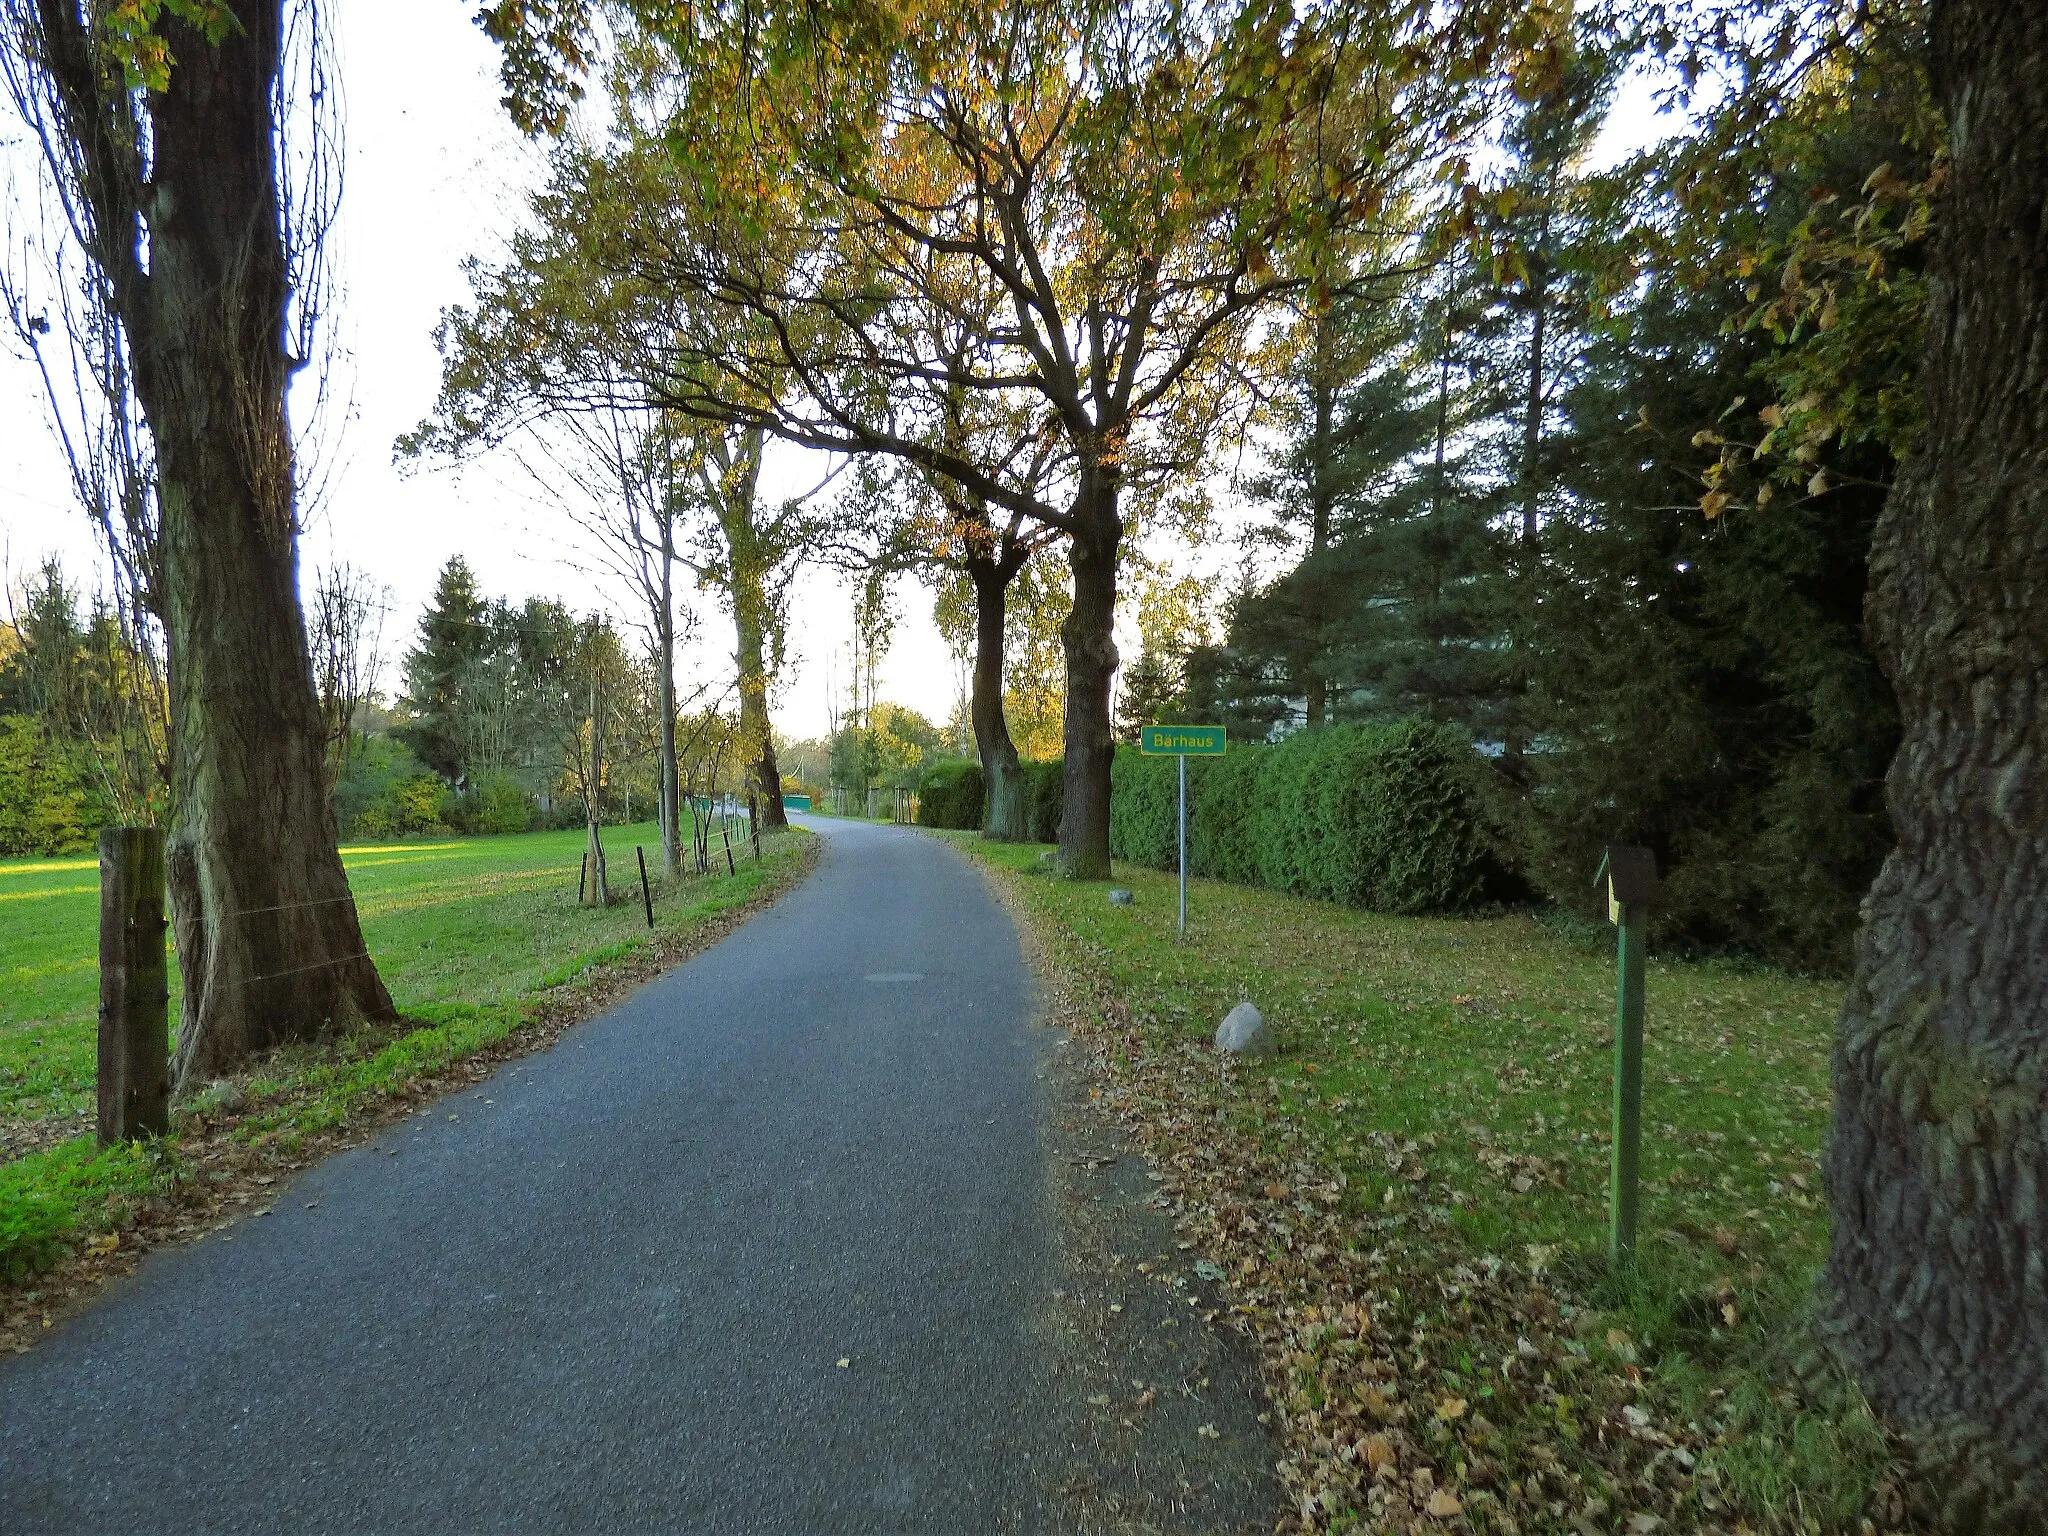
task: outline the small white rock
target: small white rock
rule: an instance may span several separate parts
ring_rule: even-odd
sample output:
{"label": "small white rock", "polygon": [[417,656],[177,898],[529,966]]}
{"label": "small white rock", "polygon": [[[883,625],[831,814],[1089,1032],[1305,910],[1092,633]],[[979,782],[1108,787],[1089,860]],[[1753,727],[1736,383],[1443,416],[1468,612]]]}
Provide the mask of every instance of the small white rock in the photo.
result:
{"label": "small white rock", "polygon": [[1244,1001],[1235,1006],[1226,1016],[1216,1031],[1214,1042],[1217,1049],[1236,1056],[1269,1057],[1277,1055],[1277,1045],[1260,1012],[1250,1001]]}

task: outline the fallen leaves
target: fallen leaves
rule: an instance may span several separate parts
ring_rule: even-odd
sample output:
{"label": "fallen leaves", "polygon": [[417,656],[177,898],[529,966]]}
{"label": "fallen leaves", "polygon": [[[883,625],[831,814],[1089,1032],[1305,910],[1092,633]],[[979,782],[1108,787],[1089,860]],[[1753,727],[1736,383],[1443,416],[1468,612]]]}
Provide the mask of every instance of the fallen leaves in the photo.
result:
{"label": "fallen leaves", "polygon": [[1439,1488],[1431,1492],[1425,1507],[1428,1514],[1439,1519],[1448,1519],[1464,1513],[1464,1506],[1458,1497],[1446,1489]]}

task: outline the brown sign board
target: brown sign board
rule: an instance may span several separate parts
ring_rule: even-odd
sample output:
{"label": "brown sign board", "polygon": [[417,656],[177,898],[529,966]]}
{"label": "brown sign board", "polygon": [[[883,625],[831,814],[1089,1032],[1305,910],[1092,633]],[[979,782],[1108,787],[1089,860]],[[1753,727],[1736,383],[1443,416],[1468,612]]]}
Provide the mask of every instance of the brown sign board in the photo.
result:
{"label": "brown sign board", "polygon": [[1653,853],[1647,848],[1609,845],[1605,850],[1596,878],[1596,890],[1604,888],[1607,893],[1611,920],[1618,921],[1620,907],[1646,907],[1655,903],[1659,887],[1659,880]]}

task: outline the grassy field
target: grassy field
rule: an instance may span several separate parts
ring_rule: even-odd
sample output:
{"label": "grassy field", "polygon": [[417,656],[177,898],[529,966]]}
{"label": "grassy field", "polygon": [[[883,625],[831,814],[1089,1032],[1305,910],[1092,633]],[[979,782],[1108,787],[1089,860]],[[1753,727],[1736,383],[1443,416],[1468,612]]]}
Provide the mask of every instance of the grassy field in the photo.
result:
{"label": "grassy field", "polygon": [[605,830],[615,901],[600,912],[575,899],[585,833],[576,831],[354,847],[343,850],[367,943],[405,1021],[345,1039],[276,1053],[232,1090],[232,1113],[203,1097],[178,1111],[168,1149],[96,1151],[91,1138],[97,999],[97,864],[85,858],[0,862],[0,1281],[39,1268],[64,1252],[69,1233],[122,1226],[142,1201],[192,1182],[186,1160],[203,1145],[217,1158],[230,1140],[259,1161],[297,1158],[313,1138],[337,1131],[368,1103],[414,1092],[421,1082],[506,1039],[561,989],[647,959],[639,952],[673,953],[716,920],[792,879],[803,863],[806,833],[769,838],[758,866],[742,851],[737,870],[654,888],[656,931],[646,925],[637,883],[636,844],[658,849],[657,830],[650,824]]}
{"label": "grassy field", "polygon": [[[489,1004],[534,991],[552,975],[576,968],[645,936],[633,847],[648,846],[653,873],[659,878],[659,831],[651,823],[607,829],[604,835],[614,886],[631,882],[634,899],[600,913],[580,907],[574,899],[585,836],[582,830],[344,848],[343,853],[368,944],[399,1009],[410,1015],[440,1003]],[[98,862],[88,857],[0,861],[0,1118],[86,1112],[92,1105],[97,997]],[[682,895],[661,894],[671,909],[696,887],[686,883]],[[179,988],[172,984],[173,1027]]]}
{"label": "grassy field", "polygon": [[[1828,1058],[1841,985],[1728,964],[1649,962],[1640,1253],[1633,1271],[1610,1275],[1604,1262],[1615,978],[1611,935],[1588,925],[1549,926],[1528,915],[1403,920],[1206,880],[1193,883],[1189,940],[1177,939],[1172,876],[1119,866],[1135,904],[1110,906],[1104,885],[1068,883],[1041,872],[1038,849],[958,837],[1007,881],[1058,968],[1078,981],[1117,1099],[1155,1135],[1154,1153],[1216,1258],[1285,1276],[1303,1248],[1280,1238],[1323,1198],[1351,1261],[1385,1266],[1370,1293],[1416,1342],[1381,1363],[1455,1397],[1428,1429],[1464,1433],[1466,1397],[1492,1415],[1480,1447],[1439,1445],[1430,1476],[1460,1475],[1473,1529],[1625,1529],[1629,1509],[1695,1529],[1737,1528],[1741,1518],[1790,1530],[1855,1530],[1885,1470],[1884,1440],[1854,1397],[1822,1401],[1787,1390],[1788,1352],[1827,1241],[1819,1162],[1829,1111]],[[1383,1477],[1343,1489],[1361,1439],[1347,1446],[1310,1304],[1307,1325],[1273,1334],[1277,1399],[1301,1437],[1301,1480],[1317,1527],[1346,1528]],[[1489,1345],[1476,1315],[1453,1328],[1435,1299],[1444,1273],[1511,1276],[1556,1298],[1563,1343],[1541,1391],[1508,1391],[1514,1360],[1486,1368]],[[1708,1474],[1650,1495],[1602,1458],[1615,1436],[1585,1419],[1604,1396],[1620,1436],[1665,1435],[1666,1454],[1704,1461]],[[1247,997],[1263,1009],[1283,1048],[1277,1060],[1220,1072],[1206,1043],[1224,1012]],[[1243,1188],[1206,1145],[1223,1128],[1276,1174],[1263,1190]],[[1557,1467],[1577,1467],[1569,1497],[1527,1492]],[[1277,1278],[1265,1294],[1302,1301],[1321,1281]],[[1385,1378],[1362,1389],[1367,1408],[1387,1402]]]}

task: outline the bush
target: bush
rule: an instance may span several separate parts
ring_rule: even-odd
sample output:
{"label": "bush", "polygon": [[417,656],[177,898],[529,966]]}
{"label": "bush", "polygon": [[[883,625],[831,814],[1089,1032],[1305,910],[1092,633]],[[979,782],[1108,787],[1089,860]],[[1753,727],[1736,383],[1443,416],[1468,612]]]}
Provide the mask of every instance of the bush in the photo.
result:
{"label": "bush", "polygon": [[471,831],[482,834],[501,834],[522,833],[530,829],[534,820],[535,808],[532,796],[511,774],[500,771],[483,775],[463,799]]}
{"label": "bush", "polygon": [[[1470,747],[1454,733],[1420,721],[1299,732],[1276,746],[1237,746],[1222,760],[1196,760],[1189,765],[1191,869],[1196,874],[1271,887],[1369,909],[1402,913],[1453,910],[1473,904],[1482,894],[1488,863]],[[1125,750],[1113,769],[1111,837],[1113,856],[1158,868],[1173,869],[1177,858],[1177,768],[1171,757],[1147,758]]]}
{"label": "bush", "polygon": [[[1176,866],[1178,797],[1176,762],[1170,757],[1147,757],[1132,749],[1119,750],[1113,762],[1110,827],[1111,857],[1156,868],[1169,869]],[[1191,773],[1190,796],[1196,795]],[[1204,764],[1190,765],[1197,774]]]}
{"label": "bush", "polygon": [[983,770],[978,762],[970,759],[947,759],[932,763],[925,768],[918,784],[918,824],[943,829],[977,830],[982,826],[985,791]]}
{"label": "bush", "polygon": [[1026,761],[1021,764],[1023,774],[1028,836],[1033,842],[1057,842],[1064,809],[1064,759],[1060,758],[1040,761]]}
{"label": "bush", "polygon": [[93,830],[105,817],[56,742],[30,717],[11,715],[0,717],[0,856],[52,855],[90,848]]}

